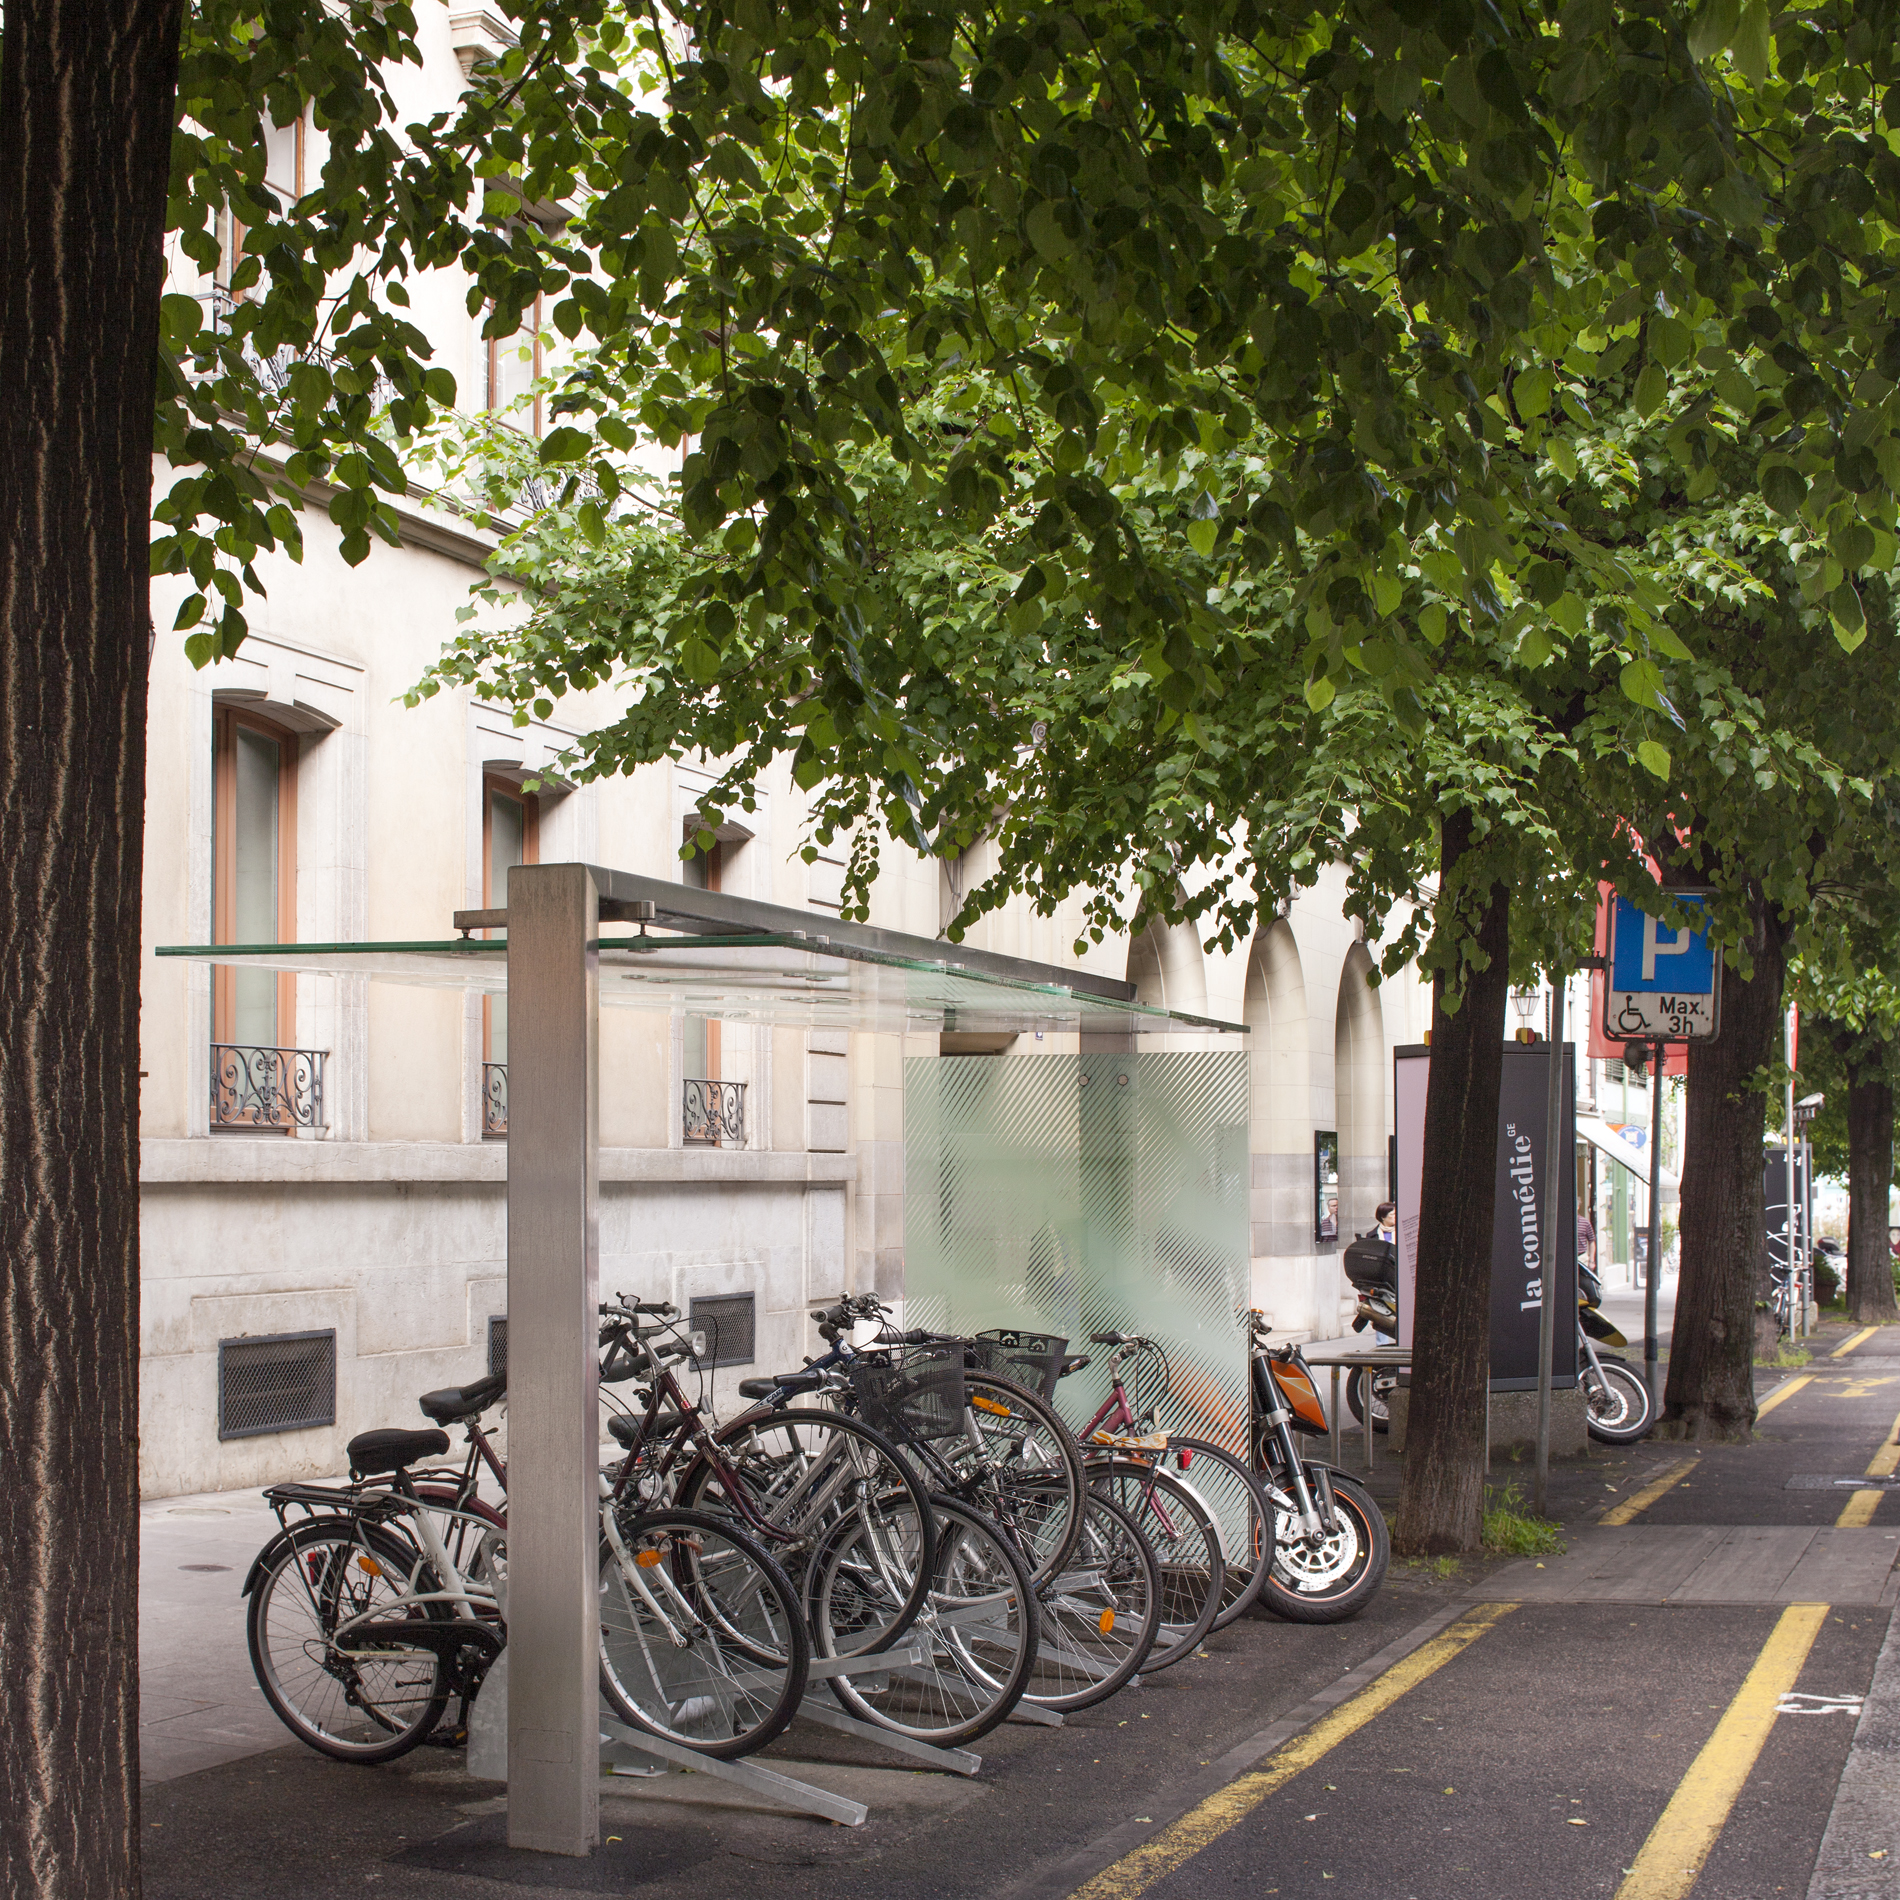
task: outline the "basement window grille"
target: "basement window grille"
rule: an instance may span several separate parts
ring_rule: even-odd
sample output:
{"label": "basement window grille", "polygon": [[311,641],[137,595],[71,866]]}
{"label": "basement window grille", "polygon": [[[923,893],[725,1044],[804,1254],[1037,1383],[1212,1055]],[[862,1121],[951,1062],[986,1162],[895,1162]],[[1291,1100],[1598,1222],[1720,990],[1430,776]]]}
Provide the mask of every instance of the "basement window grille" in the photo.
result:
{"label": "basement window grille", "polygon": [[336,1330],[327,1330],[225,1339],[219,1343],[219,1439],[226,1440],[334,1425],[336,1416]]}
{"label": "basement window grille", "polygon": [[716,1368],[752,1364],[755,1359],[755,1299],[752,1293],[696,1299],[690,1302],[688,1329],[705,1331],[708,1350],[704,1363]]}
{"label": "basement window grille", "polygon": [[490,1317],[488,1324],[488,1345],[487,1349],[488,1371],[490,1375],[506,1375],[508,1358],[508,1318],[504,1315]]}

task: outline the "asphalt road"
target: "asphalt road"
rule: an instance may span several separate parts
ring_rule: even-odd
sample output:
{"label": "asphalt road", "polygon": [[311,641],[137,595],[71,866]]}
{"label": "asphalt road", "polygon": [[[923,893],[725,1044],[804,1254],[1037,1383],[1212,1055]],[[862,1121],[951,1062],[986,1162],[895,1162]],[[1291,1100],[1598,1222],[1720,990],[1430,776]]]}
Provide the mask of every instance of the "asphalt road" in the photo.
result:
{"label": "asphalt road", "polygon": [[[1572,1550],[1537,1566],[1400,1567],[1365,1617],[1336,1629],[1247,1620],[1192,1660],[1056,1730],[1010,1726],[987,1739],[977,1780],[928,1773],[824,1730],[796,1726],[766,1760],[870,1804],[872,1819],[856,1830],[749,1808],[704,1776],[630,1785],[604,1799],[606,1844],[585,1864],[512,1854],[499,1844],[502,1802],[496,1784],[470,1782],[456,1753],[426,1749],[388,1768],[348,1769],[292,1745],[146,1788],[146,1892],[154,1900],[216,1900],[261,1894],[520,1895],[688,1888],[703,1900],[827,1894],[846,1900],[978,1895],[1000,1900],[1209,1900],[1229,1894],[1413,1900],[1516,1900],[1548,1894],[1687,1900],[1900,1896],[1900,1800],[1891,1800],[1880,1722],[1900,1726],[1900,1655],[1869,1701],[1891,1614],[1870,1585],[1822,1610],[1788,1602],[1786,1546],[1900,1550],[1900,1505],[1881,1485],[1851,1486],[1893,1437],[1900,1406],[1900,1328],[1774,1380],[1783,1391],[1751,1447],[1643,1446],[1558,1469],[1552,1494]],[[1670,1552],[1721,1544],[1720,1561],[1677,1563],[1672,1601],[1638,1600]],[[1605,1549],[1630,1558],[1625,1585],[1603,1585]],[[1830,1815],[1829,1860],[1853,1875],[1815,1879]],[[1635,1502],[1628,1527],[1592,1528]],[[1835,1326],[1818,1343],[1826,1353],[1850,1335]],[[1389,1499],[1397,1474],[1383,1466],[1376,1487]]]}

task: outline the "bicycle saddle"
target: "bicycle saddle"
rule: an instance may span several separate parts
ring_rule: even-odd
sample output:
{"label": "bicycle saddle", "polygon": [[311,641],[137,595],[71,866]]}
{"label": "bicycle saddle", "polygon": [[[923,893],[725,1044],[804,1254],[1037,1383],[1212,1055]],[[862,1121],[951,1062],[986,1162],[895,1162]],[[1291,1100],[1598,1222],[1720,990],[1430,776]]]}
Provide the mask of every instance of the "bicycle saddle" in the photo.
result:
{"label": "bicycle saddle", "polygon": [[348,1441],[347,1453],[353,1476],[364,1477],[396,1472],[420,1461],[447,1453],[450,1441],[444,1430],[412,1430],[384,1428],[360,1434]]}
{"label": "bicycle saddle", "polygon": [[[609,1435],[624,1448],[632,1449],[639,1436],[640,1420],[628,1415],[615,1413],[609,1416],[607,1422]],[[655,1442],[663,1442],[678,1430],[682,1416],[676,1412],[658,1414],[654,1422],[652,1435]]]}
{"label": "bicycle saddle", "polygon": [[506,1373],[494,1373],[465,1387],[441,1389],[422,1395],[418,1402],[420,1409],[441,1426],[476,1417],[497,1402],[506,1392]]}

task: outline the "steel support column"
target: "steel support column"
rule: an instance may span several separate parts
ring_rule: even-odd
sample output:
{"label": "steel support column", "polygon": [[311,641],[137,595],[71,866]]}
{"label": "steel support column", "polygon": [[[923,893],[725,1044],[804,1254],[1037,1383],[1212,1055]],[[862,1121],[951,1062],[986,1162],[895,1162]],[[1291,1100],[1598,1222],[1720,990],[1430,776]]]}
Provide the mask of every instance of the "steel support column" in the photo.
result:
{"label": "steel support column", "polygon": [[508,880],[509,1041],[508,1208],[509,1422],[508,1841],[514,1847],[584,1857],[599,1839],[597,1374],[599,891],[586,865],[515,866]]}

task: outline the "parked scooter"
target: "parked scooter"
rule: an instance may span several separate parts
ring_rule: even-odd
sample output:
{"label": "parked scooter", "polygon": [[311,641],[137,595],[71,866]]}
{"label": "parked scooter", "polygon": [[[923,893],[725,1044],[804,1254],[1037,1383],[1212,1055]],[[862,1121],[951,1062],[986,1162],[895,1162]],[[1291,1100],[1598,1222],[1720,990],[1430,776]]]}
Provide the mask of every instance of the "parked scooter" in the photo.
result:
{"label": "parked scooter", "polygon": [[1630,1343],[1601,1311],[1602,1284],[1581,1256],[1578,1261],[1579,1317],[1579,1377],[1585,1393],[1589,1434],[1603,1443],[1631,1443],[1645,1436],[1653,1421],[1653,1403],[1644,1377],[1620,1359],[1598,1353],[1596,1341],[1619,1348]]}
{"label": "parked scooter", "polygon": [[[1356,1238],[1344,1250],[1341,1264],[1358,1297],[1351,1330],[1359,1334],[1370,1328],[1379,1344],[1396,1345],[1398,1340],[1396,1244],[1378,1227]],[[1369,1394],[1374,1430],[1389,1432],[1389,1400],[1398,1383],[1396,1368],[1352,1368],[1346,1382],[1346,1402],[1355,1420],[1364,1423]]]}
{"label": "parked scooter", "polygon": [[1297,1346],[1269,1348],[1262,1314],[1252,1314],[1253,1461],[1275,1510],[1275,1557],[1259,1602],[1284,1619],[1304,1623],[1337,1623],[1357,1614],[1378,1590],[1389,1564],[1389,1533],[1380,1508],[1363,1486],[1319,1460],[1303,1458],[1293,1432],[1325,1434],[1329,1426],[1313,1376]]}

